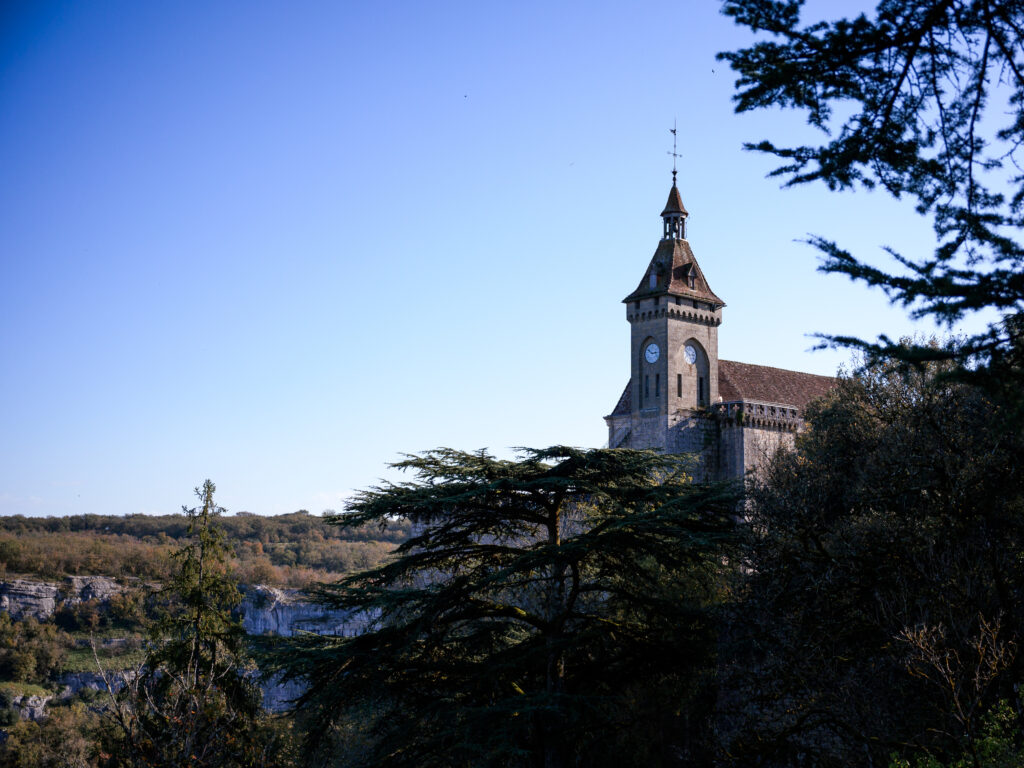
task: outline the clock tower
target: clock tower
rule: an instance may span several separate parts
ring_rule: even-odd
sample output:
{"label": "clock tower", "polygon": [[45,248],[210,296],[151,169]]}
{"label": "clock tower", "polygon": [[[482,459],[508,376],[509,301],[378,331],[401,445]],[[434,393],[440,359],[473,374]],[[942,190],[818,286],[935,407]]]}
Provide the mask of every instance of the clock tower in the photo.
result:
{"label": "clock tower", "polygon": [[718,331],[725,304],[710,288],[686,238],[687,211],[682,202],[673,170],[673,183],[662,216],[663,222],[662,237],[638,287],[624,299],[631,328],[631,370],[630,380],[613,414],[607,417],[610,447],[650,448],[670,452],[702,452],[705,441],[702,413],[719,399]]}

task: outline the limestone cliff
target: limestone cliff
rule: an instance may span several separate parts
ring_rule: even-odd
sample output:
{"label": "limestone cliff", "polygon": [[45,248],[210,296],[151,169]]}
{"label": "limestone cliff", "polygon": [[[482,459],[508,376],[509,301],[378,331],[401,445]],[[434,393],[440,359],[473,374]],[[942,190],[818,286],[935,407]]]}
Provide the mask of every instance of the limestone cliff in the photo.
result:
{"label": "limestone cliff", "polygon": [[94,600],[104,603],[124,588],[111,578],[100,576],[76,576],[66,578],[62,584],[24,579],[16,579],[0,583],[0,611],[8,613],[15,621],[31,617],[40,620],[45,620],[52,617],[59,603],[65,602],[73,604]]}
{"label": "limestone cliff", "polygon": [[311,601],[303,591],[292,589],[281,589],[260,585],[242,587],[243,599],[240,609],[243,627],[250,635],[266,635],[291,636],[301,631],[342,636],[352,636],[364,631],[367,623],[365,616],[336,610]]}
{"label": "limestone cliff", "polygon": [[[245,631],[251,635],[292,636],[300,632],[352,636],[365,631],[368,621],[366,615],[336,610],[314,602],[301,590],[254,585],[240,587],[244,598],[237,611]],[[85,576],[68,578],[61,584],[19,579],[0,583],[0,610],[8,613],[16,620],[32,617],[43,621],[52,617],[61,601],[73,604],[94,600],[106,603],[110,597],[124,588],[114,580],[106,577]],[[270,711],[279,712],[287,708],[290,701],[302,693],[302,685],[295,683],[282,684],[278,679],[262,679],[260,683],[264,693],[264,707]],[[62,689],[60,697],[65,699],[83,689],[105,690],[105,683],[100,675],[93,673],[70,673],[59,680]],[[38,719],[43,718],[49,697],[26,697],[14,702],[23,718]],[[109,678],[115,688],[123,684],[123,675],[115,671]],[[127,640],[109,637],[101,643],[105,646],[112,646]]]}
{"label": "limestone cliff", "polygon": [[65,579],[64,588],[65,600],[72,604],[94,600],[98,600],[102,602],[108,602],[112,596],[123,591],[123,587],[114,579],[102,576],[73,576]]}
{"label": "limestone cliff", "polygon": [[60,584],[17,579],[9,582],[0,582],[0,611],[6,612],[15,620],[34,618],[41,620],[49,619],[55,611],[60,591]]}
{"label": "limestone cliff", "polygon": [[[249,634],[291,636],[300,631],[349,636],[359,633],[365,629],[366,621],[364,617],[332,609],[314,602],[301,590],[276,588],[260,585],[240,587],[244,598],[238,609],[245,629]],[[62,584],[22,579],[0,582],[0,611],[8,613],[15,621],[30,617],[42,620],[51,618],[60,603],[75,604],[95,600],[105,603],[124,588],[115,579],[98,576],[75,576],[66,578]]]}
{"label": "limestone cliff", "polygon": [[[244,597],[240,609],[243,626],[250,635],[267,635],[292,636],[302,631],[341,636],[353,636],[365,630],[368,622],[365,615],[335,610],[311,601],[307,595],[299,590],[286,590],[259,585],[242,588]],[[283,683],[278,677],[262,678],[260,684],[263,691],[263,707],[269,712],[283,712],[304,690],[304,685],[294,681]]]}
{"label": "limestone cliff", "polygon": [[54,697],[51,695],[25,695],[14,697],[11,701],[11,705],[18,713],[22,720],[40,721],[46,717],[46,709],[47,705]]}

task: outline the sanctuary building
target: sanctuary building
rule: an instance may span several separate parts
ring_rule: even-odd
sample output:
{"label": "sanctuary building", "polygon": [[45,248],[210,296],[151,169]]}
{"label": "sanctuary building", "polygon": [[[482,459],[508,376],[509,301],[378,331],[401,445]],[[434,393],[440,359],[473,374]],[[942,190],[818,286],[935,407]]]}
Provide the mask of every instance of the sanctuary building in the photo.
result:
{"label": "sanctuary building", "polygon": [[663,235],[638,287],[623,300],[631,329],[630,377],[612,413],[606,417],[609,447],[645,448],[675,453],[695,453],[701,457],[701,473],[707,479],[738,478],[757,468],[780,446],[793,444],[794,436],[803,426],[803,410],[810,401],[825,394],[835,384],[834,378],[718,359],[718,332],[725,303],[713,292],[686,238],[687,211],[681,200],[673,170],[673,183],[663,212]]}

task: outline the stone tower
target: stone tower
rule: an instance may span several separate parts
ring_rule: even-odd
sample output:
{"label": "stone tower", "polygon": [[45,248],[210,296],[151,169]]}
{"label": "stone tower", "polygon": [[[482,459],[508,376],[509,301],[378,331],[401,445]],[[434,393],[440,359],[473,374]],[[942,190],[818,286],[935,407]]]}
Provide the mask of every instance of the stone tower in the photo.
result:
{"label": "stone tower", "polygon": [[710,288],[686,238],[687,212],[682,202],[673,171],[673,183],[662,216],[662,237],[638,287],[624,299],[631,328],[631,378],[618,408],[608,417],[609,445],[613,447],[651,448],[671,452],[701,452],[704,445],[704,429],[697,415],[719,400],[718,359],[718,327],[721,323],[724,303]]}
{"label": "stone tower", "polygon": [[826,394],[835,384],[835,378],[718,359],[718,333],[724,303],[710,288],[685,236],[687,216],[673,174],[673,182],[663,214],[662,237],[637,289],[624,299],[630,328],[630,377],[612,413],[606,417],[610,447],[655,449],[667,452],[696,454],[700,460],[696,474],[704,479],[739,478],[759,470],[779,447],[793,447],[795,434],[804,427],[803,412],[808,402]]}

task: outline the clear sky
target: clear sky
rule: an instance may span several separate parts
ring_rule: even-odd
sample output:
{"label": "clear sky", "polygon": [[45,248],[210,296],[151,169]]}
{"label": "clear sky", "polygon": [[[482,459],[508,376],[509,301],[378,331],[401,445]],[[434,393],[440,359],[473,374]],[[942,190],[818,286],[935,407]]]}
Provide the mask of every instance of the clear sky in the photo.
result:
{"label": "clear sky", "polygon": [[849,359],[845,352],[810,352],[813,332],[898,335],[916,330],[876,292],[817,272],[817,252],[800,242],[809,232],[833,237],[859,254],[886,264],[883,243],[917,256],[934,248],[930,225],[881,193],[832,195],[822,188],[780,190],[769,159],[742,151],[744,140],[798,140],[809,131],[795,114],[733,115],[733,75],[714,53],[749,43],[748,34],[717,13],[718,2],[259,2],[7,2],[0,12],[0,514],[168,513],[191,501],[191,488],[211,477],[228,510],[269,514],[340,507],[353,490],[373,484],[400,455],[442,445],[507,453],[511,445],[602,445],[605,423],[629,372],[629,329],[621,299],[637,285],[657,243],[671,176],[671,125],[678,120],[680,188],[690,215],[689,240],[714,291],[727,303],[719,336],[721,358],[827,374]]}

